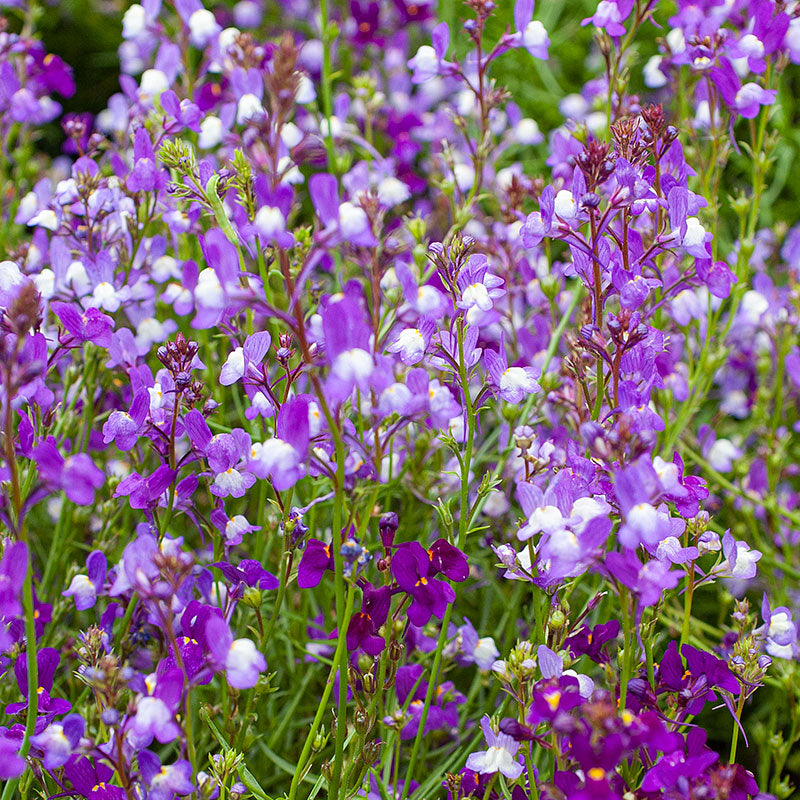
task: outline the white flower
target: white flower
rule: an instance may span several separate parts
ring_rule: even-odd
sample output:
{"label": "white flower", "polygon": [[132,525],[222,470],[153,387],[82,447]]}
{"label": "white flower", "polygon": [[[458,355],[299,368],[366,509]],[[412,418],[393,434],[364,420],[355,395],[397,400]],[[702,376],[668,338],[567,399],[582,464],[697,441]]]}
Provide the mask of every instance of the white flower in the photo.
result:
{"label": "white flower", "polygon": [[255,94],[249,93],[245,93],[239,100],[237,106],[237,115],[236,119],[238,124],[242,125],[250,121],[256,121],[264,117],[266,113],[263,107],[262,102]]}
{"label": "white flower", "polygon": [[658,55],[652,55],[643,68],[643,73],[645,85],[650,88],[660,88],[667,84],[667,77],[660,68],[663,58]]}
{"label": "white flower", "polygon": [[192,13],[189,19],[188,25],[190,33],[190,39],[194,47],[203,48],[220,32],[221,28],[217,22],[212,12],[206,9],[198,9]]}
{"label": "white flower", "polygon": [[369,228],[369,221],[366,213],[363,208],[359,207],[348,201],[346,201],[339,206],[339,225],[342,236],[346,239],[359,235]]}
{"label": "white flower", "polygon": [[257,211],[254,221],[254,225],[259,234],[266,239],[271,239],[275,234],[285,231],[286,223],[284,215],[277,207],[269,206],[263,206]]}
{"label": "white flower", "polygon": [[198,139],[198,146],[202,149],[211,149],[221,142],[224,132],[223,123],[217,116],[210,115],[203,119],[200,125],[201,130]]}
{"label": "white flower", "polygon": [[155,69],[147,69],[141,74],[139,94],[141,102],[150,102],[169,88],[169,81],[167,77],[161,70]]}
{"label": "white flower", "polygon": [[570,190],[561,189],[556,195],[554,202],[554,214],[565,221],[569,221],[575,219],[578,214],[577,204]]}
{"label": "white flower", "polygon": [[542,141],[542,134],[536,121],[530,118],[524,118],[519,121],[514,129],[514,134],[517,141],[522,144],[536,144]]}
{"label": "white flower", "polygon": [[122,35],[123,39],[130,39],[139,36],[145,29],[147,21],[145,9],[138,3],[130,6],[124,14],[122,22]]}

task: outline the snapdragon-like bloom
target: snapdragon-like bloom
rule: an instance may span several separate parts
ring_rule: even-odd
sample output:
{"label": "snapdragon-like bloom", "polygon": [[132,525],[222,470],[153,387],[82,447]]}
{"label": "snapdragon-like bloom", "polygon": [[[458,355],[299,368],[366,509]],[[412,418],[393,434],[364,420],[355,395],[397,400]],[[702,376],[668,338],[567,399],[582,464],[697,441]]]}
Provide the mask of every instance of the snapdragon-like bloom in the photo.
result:
{"label": "snapdragon-like bloom", "polygon": [[78,714],[70,714],[59,723],[52,722],[45,730],[31,738],[31,744],[43,751],[42,764],[47,769],[52,769],[64,765],[73,753],[83,735],[85,727],[85,720]]}
{"label": "snapdragon-like bloom", "polygon": [[391,561],[392,572],[399,587],[410,595],[412,600],[407,612],[409,620],[415,625],[421,626],[427,623],[432,615],[442,619],[448,604],[455,600],[455,593],[449,584],[434,577],[440,571],[453,580],[463,581],[467,578],[466,560],[458,549],[440,539],[443,545],[426,550],[417,541],[399,546]]}
{"label": "snapdragon-like bloom", "polygon": [[86,560],[87,574],[76,575],[72,580],[67,590],[63,592],[63,596],[74,597],[75,605],[78,610],[83,610],[93,607],[96,602],[97,593],[102,589],[107,573],[107,563],[105,555],[100,549],[91,552]]}
{"label": "snapdragon-like bloom", "polygon": [[289,489],[306,474],[306,462],[309,444],[309,402],[307,398],[295,397],[282,405],[276,418],[275,437],[253,445],[251,451],[247,467],[250,472],[261,478],[269,478],[279,492]]}
{"label": "snapdragon-like bloom", "polygon": [[103,427],[103,440],[105,444],[114,443],[120,450],[127,451],[134,447],[141,433],[150,408],[150,396],[147,390],[142,389],[135,394],[129,412],[113,411]]}
{"label": "snapdragon-like bloom", "polygon": [[517,760],[516,756],[521,744],[506,733],[496,733],[493,729],[488,715],[484,715],[481,720],[481,727],[488,746],[486,750],[472,753],[467,757],[466,767],[480,774],[487,774],[500,773],[510,780],[515,780],[522,774],[523,765]]}
{"label": "snapdragon-like bloom", "polygon": [[101,487],[105,481],[104,473],[96,466],[89,455],[81,452],[65,457],[61,455],[54,437],[50,436],[34,449],[34,459],[42,476],[53,485],[64,490],[68,498],[77,505],[88,506],[94,501],[95,491]]}
{"label": "snapdragon-like bloom", "polygon": [[244,638],[234,639],[229,627],[222,617],[215,615],[210,615],[206,624],[205,636],[216,667],[225,671],[228,682],[232,687],[239,689],[248,689],[256,685],[260,673],[266,670],[266,660],[252,640]]}
{"label": "snapdragon-like bloom", "polygon": [[489,272],[489,265],[486,256],[477,254],[469,257],[466,265],[459,271],[457,283],[461,298],[456,302],[458,307],[466,312],[466,319],[469,324],[478,323],[485,314],[493,309],[494,301],[504,296],[507,292],[503,288],[503,279]]}
{"label": "snapdragon-like bloom", "polygon": [[513,366],[509,367],[504,345],[504,339],[501,339],[500,349],[497,353],[488,349],[484,351],[484,357],[493,386],[499,397],[508,402],[514,404],[520,403],[526,395],[535,393],[541,390],[537,380],[538,371],[531,367]]}
{"label": "snapdragon-like bloom", "polygon": [[697,715],[707,702],[716,700],[715,688],[723,689],[737,696],[741,690],[741,686],[726,663],[713,655],[686,644],[682,645],[679,656],[677,643],[673,639],[659,665],[659,684],[666,690],[678,693],[679,701],[689,715]]}
{"label": "snapdragon-like bloom", "polygon": [[455,68],[454,64],[445,60],[449,44],[449,27],[446,22],[441,22],[432,30],[432,45],[424,45],[419,48],[415,56],[408,61],[408,66],[413,70],[412,83],[423,83],[436,77],[450,74]]}

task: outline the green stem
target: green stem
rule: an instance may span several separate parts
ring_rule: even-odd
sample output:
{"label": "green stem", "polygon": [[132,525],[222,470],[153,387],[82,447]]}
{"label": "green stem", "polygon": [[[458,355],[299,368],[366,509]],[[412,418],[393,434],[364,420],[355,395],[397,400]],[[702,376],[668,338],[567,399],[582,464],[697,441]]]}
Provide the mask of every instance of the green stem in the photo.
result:
{"label": "green stem", "polygon": [[[23,606],[25,617],[26,652],[28,679],[27,683],[28,693],[28,706],[23,741],[19,751],[19,757],[25,759],[30,749],[30,739],[34,732],[38,713],[38,669],[34,603],[33,596],[33,566],[29,553],[27,571],[23,588]],[[1,800],[10,800],[14,795],[20,778],[16,778],[6,783]]]}
{"label": "green stem", "polygon": [[[464,357],[464,322],[462,317],[458,324],[458,341],[459,371],[466,409],[467,421],[467,433],[464,445],[464,454],[461,460],[461,485],[458,548],[463,551],[470,523],[469,502],[469,476],[471,465],[476,422]],[[448,638],[448,630],[453,604],[449,604],[443,618],[420,721],[414,742],[402,794],[400,800],[405,800],[411,784],[428,715],[436,689],[444,648]]]}
{"label": "green stem", "polygon": [[[346,630],[340,628],[337,641],[337,646],[327,681],[313,722],[297,764],[291,785],[288,800],[295,800],[298,788],[312,745],[321,725],[333,687],[335,677],[342,654],[346,652]],[[352,609],[355,592],[355,587],[351,585],[348,591],[346,603],[345,614],[349,618]]]}
{"label": "green stem", "polygon": [[743,687],[740,691],[739,698],[737,703],[736,718],[733,724],[731,747],[729,761],[731,764],[735,763],[739,733],[739,720],[741,719],[745,698],[745,693]]}

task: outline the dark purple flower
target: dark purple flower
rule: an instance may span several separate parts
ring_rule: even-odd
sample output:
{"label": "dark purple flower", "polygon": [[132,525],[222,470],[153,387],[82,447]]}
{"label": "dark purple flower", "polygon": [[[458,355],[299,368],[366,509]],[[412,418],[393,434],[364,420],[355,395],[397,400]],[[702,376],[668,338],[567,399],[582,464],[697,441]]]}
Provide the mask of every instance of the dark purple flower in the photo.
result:
{"label": "dark purple flower", "polygon": [[125,800],[125,790],[110,783],[114,775],[114,770],[99,759],[93,765],[89,758],[81,757],[72,757],[64,766],[64,775],[78,794],[87,800]]}
{"label": "dark purple flower", "polygon": [[323,575],[326,570],[334,571],[334,562],[330,546],[317,539],[311,538],[307,543],[298,568],[298,586],[302,588],[312,588],[318,585]]}
{"label": "dark purple flower", "polygon": [[[64,714],[70,711],[72,707],[68,701],[60,698],[51,698],[50,693],[52,689],[54,676],[60,660],[60,653],[54,648],[42,648],[37,654],[37,676],[38,680],[37,699],[38,712],[43,715],[45,720],[49,722],[57,715]],[[28,709],[28,679],[27,658],[23,656],[16,659],[14,666],[14,671],[18,687],[26,700],[6,705],[5,714],[16,714]]]}
{"label": "dark purple flower", "polygon": [[277,589],[280,583],[277,577],[263,568],[259,561],[252,559],[243,559],[236,567],[226,562],[216,562],[212,565],[217,567],[233,585],[241,583],[249,587],[255,587],[265,590]]}
{"label": "dark purple flower", "polygon": [[660,663],[658,678],[660,687],[664,690],[677,693],[679,701],[685,708],[686,713],[693,716],[699,714],[707,701],[713,701],[717,699],[714,688],[720,688],[738,696],[742,688],[725,661],[711,654],[685,644],[681,648],[682,659],[678,652],[677,643],[673,640],[669,645]]}
{"label": "dark purple flower", "polygon": [[433,577],[437,571],[433,564],[432,556],[417,541],[400,545],[391,562],[392,573],[399,587],[410,595],[412,600],[407,612],[408,617],[412,624],[419,626],[425,625],[432,615],[442,619],[448,604],[455,600],[455,593],[449,584]]}
{"label": "dark purple flower", "polygon": [[387,620],[391,599],[391,589],[386,586],[377,588],[367,583],[363,588],[362,609],[351,617],[347,632],[347,644],[348,650],[353,651],[361,647],[367,655],[376,656],[385,649],[385,639],[376,633]]}
{"label": "dark purple flower", "polygon": [[620,630],[620,623],[616,620],[610,621],[590,628],[583,626],[565,641],[565,647],[570,650],[572,656],[576,658],[581,655],[587,655],[597,663],[608,663],[610,659],[604,648],[605,644],[617,638]]}

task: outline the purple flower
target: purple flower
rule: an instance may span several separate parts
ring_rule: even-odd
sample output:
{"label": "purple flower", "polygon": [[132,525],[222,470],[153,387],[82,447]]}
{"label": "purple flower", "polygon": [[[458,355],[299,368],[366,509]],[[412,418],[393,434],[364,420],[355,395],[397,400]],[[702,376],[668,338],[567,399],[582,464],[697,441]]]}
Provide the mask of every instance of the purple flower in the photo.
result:
{"label": "purple flower", "polygon": [[150,800],[173,800],[175,795],[184,796],[193,792],[195,788],[192,778],[192,767],[188,761],[181,759],[170,765],[164,765],[156,754],[148,750],[143,750],[138,753],[137,757],[142,777],[149,788],[147,796]]}
{"label": "purple flower", "polygon": [[11,542],[6,545],[0,565],[0,617],[17,617],[22,614],[21,595],[23,585],[28,566],[28,554],[27,545],[23,542]]}
{"label": "purple flower", "polygon": [[484,357],[489,375],[495,392],[502,399],[513,404],[519,404],[525,396],[541,391],[537,378],[539,372],[532,367],[508,366],[508,361],[505,350],[503,337],[501,339],[500,348],[497,353],[489,349],[484,350]]}
{"label": "purple flower", "polygon": [[98,346],[109,347],[111,342],[111,333],[114,327],[114,320],[96,308],[90,308],[80,313],[73,304],[59,302],[52,302],[51,308],[71,337],[62,342],[66,345],[72,344],[71,340],[82,342],[90,341]]}
{"label": "purple flower", "polygon": [[134,166],[127,180],[127,188],[132,192],[138,192],[142,191],[149,192],[157,191],[165,187],[168,179],[168,174],[159,164],[147,131],[144,127],[139,127],[134,137]]}
{"label": "purple flower", "polygon": [[310,438],[309,419],[309,400],[304,397],[295,397],[282,405],[277,416],[274,438],[253,445],[247,467],[255,476],[271,479],[274,486],[278,491],[284,491],[295,485],[306,473],[306,463]]}
{"label": "purple flower", "polygon": [[473,324],[479,321],[483,315],[492,310],[494,301],[506,295],[506,291],[502,287],[503,279],[489,272],[489,265],[486,256],[481,254],[471,255],[466,264],[459,272],[457,282],[460,298],[457,302],[458,307],[466,312],[466,319],[469,324]]}
{"label": "purple flower", "polygon": [[120,787],[115,786],[110,783],[114,775],[114,770],[99,759],[94,764],[86,757],[72,757],[64,766],[64,775],[71,784],[75,791],[88,800],[125,800],[125,791]]}
{"label": "purple flower", "polygon": [[256,587],[263,590],[272,590],[278,588],[280,583],[277,577],[263,568],[259,561],[252,559],[243,559],[236,567],[226,562],[214,562],[213,566],[217,567],[233,585],[242,584],[248,587]]}
{"label": "purple flower", "polygon": [[237,347],[228,357],[220,372],[220,383],[224,386],[229,386],[251,373],[255,373],[257,367],[263,360],[269,350],[271,339],[269,332],[259,332],[246,337],[243,347]]}
{"label": "purple flower", "polygon": [[391,589],[386,586],[377,588],[367,583],[363,588],[362,609],[351,617],[347,632],[347,644],[348,650],[353,651],[361,647],[369,656],[377,656],[385,649],[385,641],[383,637],[377,635],[378,630],[383,626],[387,619],[391,600]]}
{"label": "purple flower", "polygon": [[[397,671],[395,686],[399,706],[407,707],[407,719],[400,732],[400,738],[404,741],[412,739],[416,736],[421,722],[428,685],[422,678],[425,669],[419,663],[400,667]],[[427,735],[431,731],[456,728],[458,724],[458,706],[467,700],[463,694],[455,690],[454,684],[450,681],[445,681],[436,687],[433,701],[430,706],[423,733]],[[388,724],[395,721],[391,716],[383,720]]]}
{"label": "purple flower", "polygon": [[662,487],[658,475],[647,457],[643,456],[633,464],[617,472],[614,482],[614,489],[624,520],[618,534],[620,542],[627,548],[636,549],[641,543],[654,548],[660,541],[673,534],[669,514],[660,508],[655,507],[652,502],[661,492]]}
{"label": "purple flower", "polygon": [[260,673],[266,670],[266,659],[251,640],[246,638],[234,639],[228,625],[222,617],[215,615],[210,615],[206,623],[205,638],[217,669],[224,669],[229,684],[236,689],[248,689],[256,685]]}
{"label": "purple flower", "polygon": [[21,742],[7,735],[7,729],[0,727],[0,779],[5,780],[9,780],[18,777],[23,774],[26,768],[26,761],[18,755]]}
{"label": "purple flower", "polygon": [[73,753],[83,735],[85,727],[85,720],[78,714],[70,714],[59,723],[52,723],[40,733],[35,735],[31,739],[32,744],[43,751],[42,763],[45,769],[54,769],[65,764]]}
{"label": "purple flower", "polygon": [[604,29],[611,37],[620,37],[625,35],[626,29],[622,23],[629,17],[634,5],[634,0],[600,0],[593,16],[582,20],[581,25],[593,24],[595,28]]}
{"label": "purple flower", "polygon": [[440,75],[452,74],[456,68],[454,64],[445,60],[449,44],[449,27],[446,22],[441,22],[432,30],[432,45],[424,45],[420,47],[414,57],[408,61],[408,65],[413,71],[412,82],[416,84],[422,83]]}
{"label": "purple flower", "polygon": [[299,588],[313,588],[319,584],[326,570],[334,571],[334,562],[330,547],[331,546],[311,537],[307,543],[300,562],[297,575]]}
{"label": "purple flower", "polygon": [[797,629],[792,617],[792,611],[783,605],[772,610],[766,594],[764,592],[761,609],[761,614],[764,624],[754,632],[765,638],[766,644],[766,652],[772,657],[790,660],[796,656],[798,649]]}
{"label": "purple flower", "polygon": [[643,565],[632,550],[627,550],[623,553],[615,552],[608,553],[605,560],[605,564],[610,576],[629,588],[636,594],[643,607],[653,606],[661,600],[664,591],[674,589],[678,584],[684,573],[677,570],[670,570],[671,562],[652,559]]}
{"label": "purple flower", "polygon": [[475,752],[469,755],[466,764],[467,768],[481,774],[501,773],[510,780],[516,780],[524,771],[516,756],[521,744],[506,733],[496,733],[493,729],[488,715],[484,715],[481,720],[481,727],[488,746],[487,750]]}
{"label": "purple flower", "polygon": [[353,246],[372,247],[377,244],[368,216],[362,207],[349,201],[340,203],[336,178],[329,174],[315,174],[309,180],[309,192],[315,209],[324,227],[321,235],[328,246],[347,242]]}
{"label": "purple flower", "polygon": [[155,687],[152,693],[138,698],[137,707],[127,734],[128,741],[135,749],[139,750],[150,745],[154,738],[163,744],[173,741],[180,735],[180,728],[175,721],[175,714],[180,705],[183,692],[184,676],[182,669],[172,668],[157,677]]}
{"label": "purple flower", "polygon": [[716,686],[736,695],[740,694],[741,686],[729,668],[726,662],[709,653],[697,649],[687,644],[681,646],[681,653],[685,662],[685,667],[676,643],[673,639],[669,645],[660,663],[658,677],[659,685],[665,690],[678,693],[678,697],[687,714],[694,716],[700,712],[707,701],[715,701],[717,697],[713,690]]}
{"label": "purple flower", "polygon": [[505,36],[502,41],[508,46],[525,48],[534,58],[547,60],[548,56],[549,39],[546,29],[540,21],[532,19],[534,11],[534,0],[517,0],[514,9],[514,15],[515,33]]}
{"label": "purple flower", "polygon": [[90,553],[86,561],[87,570],[88,574],[78,574],[72,580],[68,589],[62,592],[63,596],[74,598],[77,610],[84,610],[95,606],[97,593],[101,591],[107,574],[107,563],[105,554],[98,549]]}
{"label": "purple flower", "polygon": [[388,351],[399,355],[401,361],[407,366],[412,366],[422,360],[429,345],[435,329],[435,322],[429,318],[424,318],[419,321],[417,328],[404,328],[387,348]]}
{"label": "purple flower", "polygon": [[608,663],[610,659],[604,648],[605,644],[616,639],[620,630],[620,624],[616,619],[609,622],[597,625],[592,628],[582,627],[565,641],[565,647],[570,650],[572,656],[576,658],[581,655],[586,655],[597,663]]}
{"label": "purple flower", "polygon": [[161,497],[168,489],[175,477],[176,472],[163,463],[152,472],[149,476],[145,477],[135,472],[123,479],[118,485],[114,493],[114,497],[127,496],[131,509],[142,509],[155,507]]}
{"label": "purple flower", "polygon": [[745,542],[735,540],[730,531],[726,531],[722,539],[722,547],[724,560],[714,568],[711,574],[715,576],[748,580],[755,577],[757,570],[756,563],[761,559],[762,555],[760,551],[753,549]]}
{"label": "purple flower", "polygon": [[409,620],[415,625],[420,626],[425,625],[433,615],[442,619],[448,604],[455,600],[455,593],[449,584],[433,577],[438,571],[433,562],[433,555],[416,542],[400,545],[391,562],[392,572],[399,587],[410,595],[412,600],[407,612]]}
{"label": "purple flower", "polygon": [[729,109],[747,119],[755,118],[761,110],[761,106],[774,104],[777,96],[777,90],[767,90],[753,82],[742,84],[731,63],[727,58],[721,57],[720,66],[710,68],[709,75]]}
{"label": "purple flower", "polygon": [[134,396],[129,412],[113,411],[103,426],[103,440],[105,444],[115,443],[120,450],[127,451],[134,447],[142,430],[150,408],[150,395],[146,389],[141,389]]}
{"label": "purple flower", "polygon": [[[50,693],[52,689],[54,676],[60,660],[60,653],[54,648],[42,648],[37,654],[37,676],[38,680],[37,699],[37,710],[48,722],[58,715],[69,712],[73,706],[67,701],[60,698],[51,698]],[[6,706],[5,714],[17,714],[27,709],[29,700],[28,691],[28,679],[27,658],[22,657],[15,660],[14,671],[19,689],[25,698],[23,702],[12,703]]]}
{"label": "purple flower", "polygon": [[59,452],[55,438],[49,435],[46,440],[40,443],[34,450],[34,459],[43,478],[58,488],[64,490],[68,498],[77,505],[88,506],[94,502],[95,490],[100,488],[105,480],[104,474],[86,453],[80,453],[64,458]]}
{"label": "purple flower", "polygon": [[363,311],[357,300],[349,296],[328,304],[322,314],[322,324],[325,341],[325,352],[331,368],[327,383],[327,387],[334,398],[338,400],[344,399],[357,387],[363,392],[369,390],[369,382],[375,368],[370,341],[370,330],[366,322]]}

